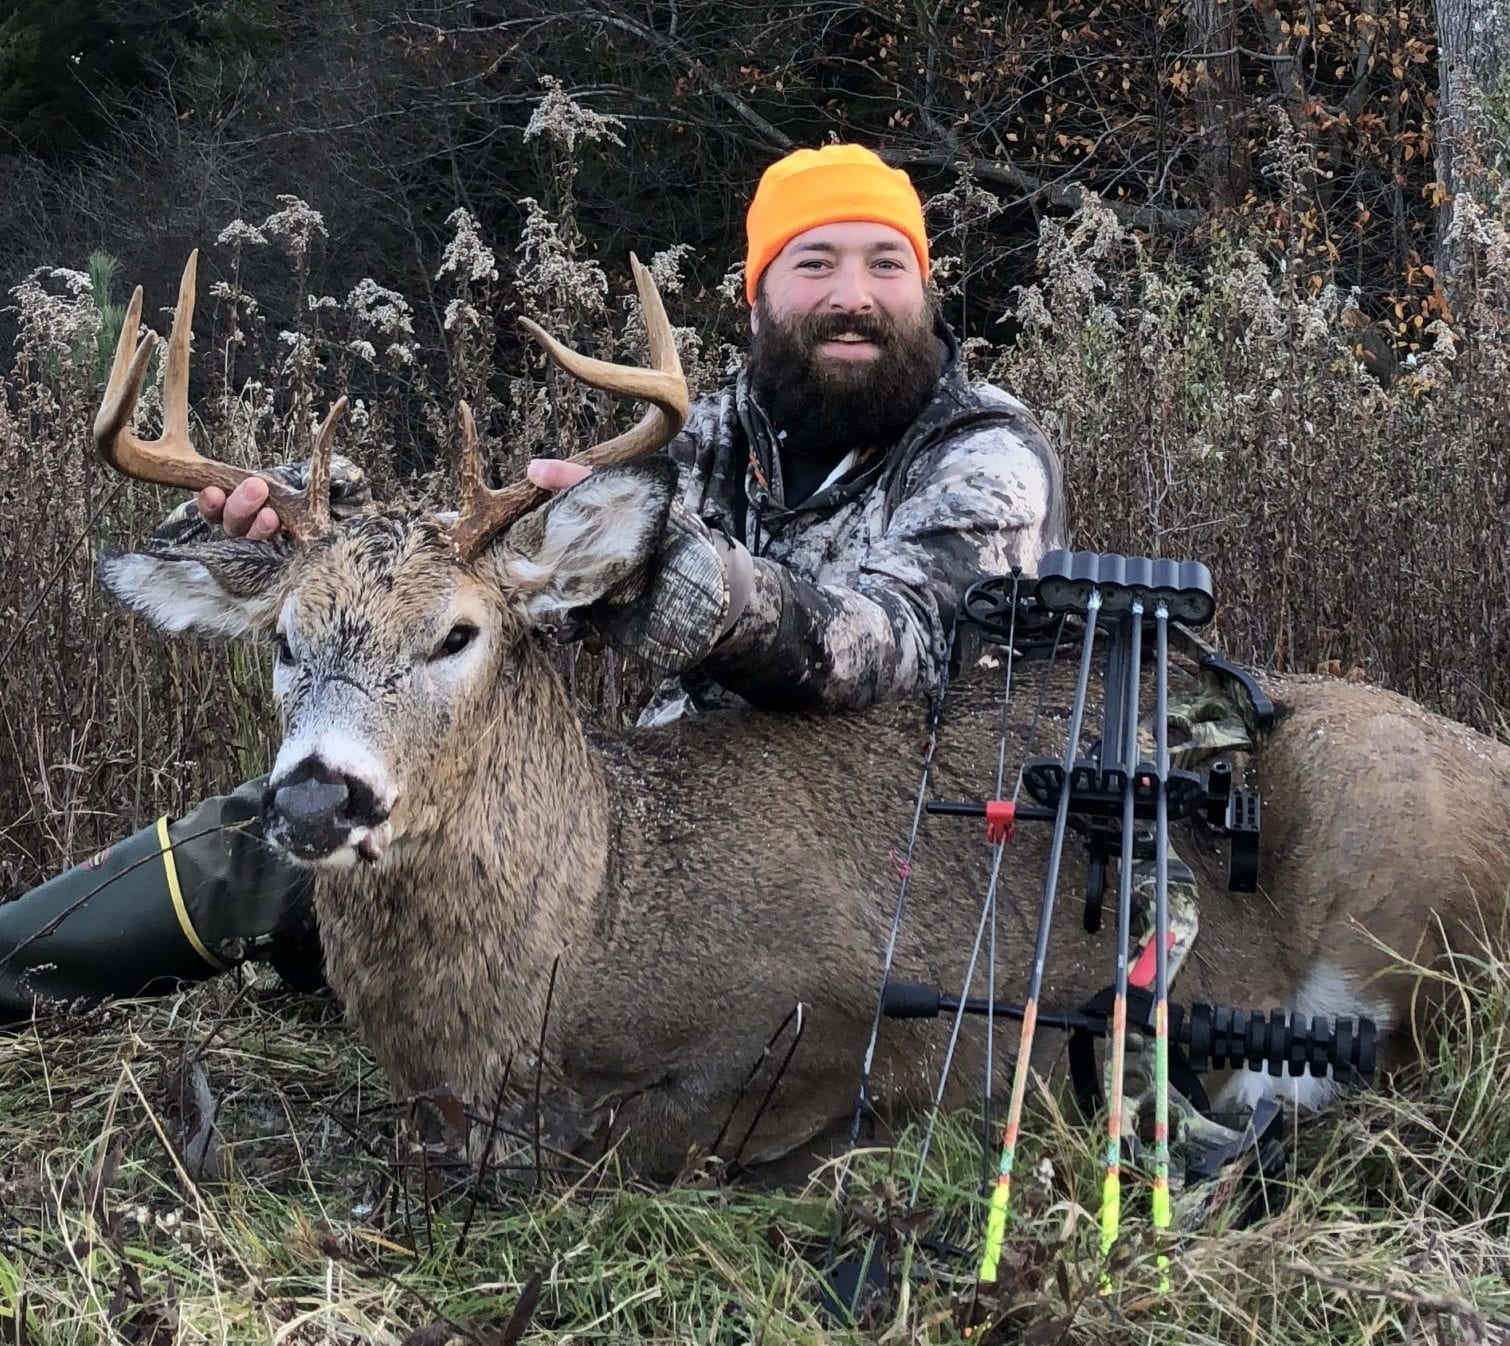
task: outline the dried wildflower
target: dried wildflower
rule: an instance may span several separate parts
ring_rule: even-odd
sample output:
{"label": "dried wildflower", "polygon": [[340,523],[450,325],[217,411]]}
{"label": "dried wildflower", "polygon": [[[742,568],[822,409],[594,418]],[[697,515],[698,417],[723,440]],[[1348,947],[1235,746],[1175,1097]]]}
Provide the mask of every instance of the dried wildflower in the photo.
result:
{"label": "dried wildflower", "polygon": [[352,289],[347,298],[346,305],[360,323],[379,335],[392,336],[413,334],[412,309],[401,294],[378,284],[370,278],[364,278]]}
{"label": "dried wildflower", "polygon": [[208,290],[212,297],[230,305],[235,309],[249,316],[257,311],[259,307],[258,302],[254,296],[233,282],[223,281],[214,281]]}
{"label": "dried wildflower", "polygon": [[306,368],[314,362],[316,352],[314,343],[309,334],[282,329],[277,335],[277,340],[289,348],[281,368],[284,373],[292,373],[302,368]]}
{"label": "dried wildflower", "polygon": [[333,310],[341,306],[333,296],[320,296],[308,295],[306,298],[307,306],[310,311]]}
{"label": "dried wildflower", "polygon": [[315,235],[327,236],[323,215],[298,197],[291,195],[280,195],[276,198],[283,208],[263,221],[261,228],[268,236],[282,240],[292,257],[301,258],[306,254]]}
{"label": "dried wildflower", "polygon": [[1449,244],[1461,245],[1467,243],[1483,250],[1491,264],[1503,265],[1510,254],[1510,236],[1504,224],[1467,192],[1459,192],[1453,199],[1451,217],[1446,237]]}
{"label": "dried wildflower", "polygon": [[445,313],[443,326],[446,331],[460,330],[481,327],[482,317],[475,307],[463,299],[457,298],[448,303]]}
{"label": "dried wildflower", "polygon": [[543,136],[570,158],[574,156],[578,143],[604,141],[622,147],[624,143],[615,132],[625,126],[621,118],[595,112],[575,102],[566,92],[559,79],[552,76],[545,76],[540,80],[546,91],[523,132],[525,141]]}
{"label": "dried wildflower", "polygon": [[933,253],[930,257],[930,283],[939,290],[949,292],[962,273],[962,260],[958,255]]}
{"label": "dried wildflower", "polygon": [[980,363],[989,357],[994,352],[990,341],[981,336],[969,336],[960,341],[960,358],[965,368],[973,372]]}
{"label": "dried wildflower", "polygon": [[217,237],[216,241],[218,245],[232,245],[239,247],[246,245],[263,245],[267,243],[267,238],[261,229],[237,218],[225,227]]}
{"label": "dried wildflower", "polygon": [[447,224],[452,226],[455,232],[443,255],[442,264],[434,279],[439,280],[448,274],[453,274],[465,282],[495,281],[498,277],[495,255],[482,239],[477,221],[465,208],[457,208],[447,219]]}
{"label": "dried wildflower", "polygon": [[[70,269],[41,267],[36,269],[9,291],[18,317],[17,345],[24,349],[42,351],[65,358],[94,339],[100,327],[101,313],[94,299],[91,281],[87,274]],[[66,293],[58,294],[47,288],[43,281],[59,282]]]}
{"label": "dried wildflower", "polygon": [[1004,203],[995,195],[966,174],[962,174],[953,187],[930,197],[925,206],[925,214],[941,222],[941,233],[959,232],[988,221],[1004,209]]}
{"label": "dried wildflower", "polygon": [[1292,198],[1298,198],[1306,194],[1306,183],[1313,170],[1308,147],[1299,134],[1287,111],[1277,103],[1270,110],[1270,117],[1274,127],[1275,135],[1262,155],[1263,165],[1279,184],[1284,194]]}
{"label": "dried wildflower", "polygon": [[363,339],[348,341],[346,349],[359,357],[369,362],[376,361],[376,351],[372,343]]}
{"label": "dried wildflower", "polygon": [[568,307],[592,320],[604,314],[608,287],[606,275],[595,262],[578,258],[564,239],[556,222],[549,217],[533,197],[519,201],[527,213],[519,245],[521,257],[518,279],[519,287],[527,303],[539,312]]}
{"label": "dried wildflower", "polygon": [[717,285],[717,292],[727,303],[735,304],[743,301],[745,289],[744,272],[744,262],[740,260],[728,269]]}
{"label": "dried wildflower", "polygon": [[1247,315],[1248,336],[1269,340],[1275,339],[1286,330],[1287,324],[1282,303],[1271,281],[1269,272],[1263,261],[1247,247],[1238,250],[1231,267],[1215,277],[1216,287],[1233,311]]}
{"label": "dried wildflower", "polygon": [[1325,305],[1320,302],[1301,302],[1296,308],[1296,332],[1302,348],[1320,347],[1332,342],[1334,334]]}
{"label": "dried wildflower", "polygon": [[662,295],[680,293],[684,285],[681,269],[683,262],[692,252],[691,244],[676,244],[653,255],[647,269]]}
{"label": "dried wildflower", "polygon": [[1052,331],[1054,325],[1053,318],[1045,302],[1043,293],[1039,286],[1035,285],[1022,288],[1019,292],[1020,298],[1015,310],[1015,316],[1025,332],[1034,332],[1047,333]]}

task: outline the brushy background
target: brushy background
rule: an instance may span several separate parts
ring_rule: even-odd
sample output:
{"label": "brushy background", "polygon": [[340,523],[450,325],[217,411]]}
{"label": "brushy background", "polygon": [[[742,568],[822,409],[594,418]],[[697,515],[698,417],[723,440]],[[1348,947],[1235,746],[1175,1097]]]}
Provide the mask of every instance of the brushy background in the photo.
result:
{"label": "brushy background", "polygon": [[[1011,340],[966,339],[968,362],[1033,407],[1063,458],[1075,546],[1204,559],[1217,577],[1220,633],[1236,656],[1279,668],[1354,670],[1487,729],[1510,699],[1505,620],[1510,471],[1510,239],[1498,215],[1461,198],[1452,232],[1470,260],[1452,319],[1424,322],[1386,369],[1368,357],[1356,294],[1304,265],[1301,235],[1212,233],[1200,265],[1152,252],[1138,231],[1092,196],[1069,216],[1040,223],[1035,274],[999,317]],[[132,281],[107,252],[94,253],[81,269],[39,267],[8,290],[17,338],[0,399],[1,611],[7,616],[0,679],[0,892],[28,885],[148,814],[177,808],[260,770],[271,742],[263,651],[168,646],[120,614],[93,578],[97,548],[138,538],[177,501],[114,477],[93,455],[87,435]],[[202,442],[233,461],[265,463],[303,457],[323,406],[345,391],[353,401],[338,448],[364,465],[387,498],[445,499],[458,397],[470,399],[499,474],[516,473],[528,455],[573,451],[623,421],[626,411],[523,353],[500,370],[494,363],[501,265],[512,273],[511,305],[592,354],[639,361],[641,327],[625,268],[602,260],[567,208],[582,159],[614,149],[616,124],[550,89],[524,132],[552,144],[554,212],[531,200],[514,252],[504,260],[467,209],[456,208],[433,266],[432,302],[419,305],[369,276],[332,295],[309,282],[326,230],[321,214],[293,195],[257,221],[228,220],[208,234],[202,258],[192,401]],[[649,259],[670,308],[692,388],[711,389],[738,364],[741,312],[738,263],[711,289],[684,284],[688,247],[674,244]],[[934,262],[946,314],[962,309],[969,257],[1001,201],[965,181],[929,200],[931,223],[952,242]],[[637,685],[610,658],[574,657],[568,670],[586,705],[610,718],[632,709]],[[1305,166],[1297,142],[1279,135],[1268,161],[1270,175],[1302,193]],[[292,297],[271,312],[244,281],[251,266],[283,275]],[[147,295],[143,319],[164,334],[176,290]]]}
{"label": "brushy background", "polygon": [[[731,1194],[695,1186],[653,1196],[597,1173],[541,1193],[438,1171],[395,1131],[392,1101],[328,1006],[229,978],[190,996],[0,1036],[0,1337],[19,1342],[497,1342],[534,1276],[542,1277],[530,1339],[708,1341],[953,1340],[948,1299],[968,1263],[942,1257],[909,1297],[850,1334],[816,1317],[814,1271],[831,1222],[832,1172],[798,1195]],[[1466,276],[1449,309],[1405,305],[1383,346],[1369,295],[1317,261],[1305,211],[1315,160],[1281,125],[1256,152],[1279,207],[1260,218],[1212,220],[1196,246],[1157,247],[1139,221],[1092,194],[1036,224],[1032,262],[989,323],[972,308],[1007,196],[964,176],[930,200],[946,314],[960,317],[971,365],[1034,407],[1063,456],[1077,546],[1204,558],[1217,576],[1222,640],[1241,659],[1378,680],[1495,733],[1510,692],[1503,648],[1510,448],[1510,242],[1502,212],[1460,197],[1451,231]],[[500,364],[496,323],[521,311],[596,355],[639,360],[640,326],[621,255],[578,225],[578,174],[609,175],[624,125],[547,87],[523,129],[545,166],[539,201],[524,196],[509,247],[458,206],[425,261],[425,293],[402,295],[380,268],[326,293],[327,219],[302,196],[203,224],[193,392],[197,438],[234,461],[298,459],[327,401],[349,391],[353,406],[339,443],[391,498],[444,500],[458,396],[471,399],[501,475],[536,453],[567,452],[623,423],[630,411],[572,385],[515,343]],[[1173,1300],[1151,1297],[1152,1258],[1136,1243],[1116,1296],[1094,1293],[1095,1153],[1052,1096],[1037,1100],[1029,1161],[1050,1160],[1010,1248],[1011,1319],[999,1339],[1035,1342],[1510,1342],[1510,1116],[1501,1082],[1510,1066],[1510,974],[1489,954],[1462,987],[1459,1028],[1394,1090],[1336,1112],[1298,1137],[1283,1212],[1249,1231],[1212,1230],[1183,1251]],[[6,284],[14,342],[0,400],[0,894],[16,893],[127,830],[263,769],[275,741],[264,649],[167,644],[117,610],[94,578],[98,549],[138,539],[177,499],[115,478],[94,459],[87,435],[133,276],[108,249],[29,269]],[[979,1159],[964,1120],[937,1146],[917,1218],[901,1218],[909,1154],[864,1157],[844,1222],[846,1240],[923,1230],[970,1243]],[[740,359],[739,278],[667,239],[653,259],[694,388],[712,388]],[[642,684],[609,654],[567,653],[562,663],[586,713],[609,721],[632,712]],[[156,260],[144,316],[165,332],[177,257]]]}

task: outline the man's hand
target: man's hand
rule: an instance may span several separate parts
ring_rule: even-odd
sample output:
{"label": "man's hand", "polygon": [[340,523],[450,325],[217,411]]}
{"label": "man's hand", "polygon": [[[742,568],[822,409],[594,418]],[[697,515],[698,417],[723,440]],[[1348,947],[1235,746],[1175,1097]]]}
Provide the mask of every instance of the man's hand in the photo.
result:
{"label": "man's hand", "polygon": [[527,479],[538,488],[549,490],[559,490],[575,485],[591,473],[591,468],[557,459],[537,459],[529,460],[526,471]]}
{"label": "man's hand", "polygon": [[201,516],[210,523],[219,522],[227,535],[257,541],[272,539],[281,531],[281,525],[276,513],[266,506],[269,490],[267,481],[252,475],[235,488],[229,497],[218,487],[207,487],[198,493],[197,503]]}

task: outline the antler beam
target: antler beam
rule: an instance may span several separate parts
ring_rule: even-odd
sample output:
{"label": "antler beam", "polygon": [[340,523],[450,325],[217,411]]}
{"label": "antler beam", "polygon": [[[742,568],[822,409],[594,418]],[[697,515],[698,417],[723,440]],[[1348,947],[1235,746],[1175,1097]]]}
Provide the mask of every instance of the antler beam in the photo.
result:
{"label": "antler beam", "polygon": [[260,477],[269,484],[268,503],[292,538],[306,543],[331,531],[329,504],[330,459],[335,429],[346,407],[344,396],[333,405],[315,435],[307,482],[303,490],[295,490],[266,472],[225,464],[202,456],[193,448],[189,434],[188,399],[189,353],[198,253],[191,252],[183,273],[168,346],[163,395],[163,432],[157,440],[142,440],[128,428],[144,383],[149,360],[158,338],[151,330],[138,345],[142,305],[142,287],[135,289],[124,321],[102,403],[94,423],[94,441],[103,459],[116,470],[141,481],[196,491],[213,486],[229,493],[250,477]]}
{"label": "antler beam", "polygon": [[[623,464],[659,451],[679,432],[687,417],[689,392],[663,302],[649,270],[632,254],[630,261],[645,320],[651,363],[649,368],[618,365],[582,355],[566,347],[526,317],[519,320],[559,367],[588,386],[649,401],[652,405],[631,430],[572,456],[568,461],[593,468]],[[503,529],[550,497],[550,493],[523,479],[497,490],[487,488],[480,445],[469,407],[461,404],[462,438],[460,473],[461,497],[459,516],[452,530],[453,543],[463,559],[475,556]]]}

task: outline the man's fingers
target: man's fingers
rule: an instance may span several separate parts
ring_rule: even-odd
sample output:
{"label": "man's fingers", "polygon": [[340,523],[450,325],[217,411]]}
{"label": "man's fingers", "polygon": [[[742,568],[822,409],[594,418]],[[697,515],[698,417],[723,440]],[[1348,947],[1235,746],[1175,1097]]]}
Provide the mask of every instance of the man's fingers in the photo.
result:
{"label": "man's fingers", "polygon": [[261,541],[270,539],[277,535],[281,528],[281,523],[276,513],[271,508],[263,508],[257,514],[246,535],[250,540]]}
{"label": "man's fingers", "polygon": [[198,493],[196,502],[200,515],[210,523],[220,522],[226,499],[224,491],[217,487],[206,487]]}
{"label": "man's fingers", "polygon": [[[269,493],[267,482],[259,477],[249,477],[238,486],[225,501],[221,525],[229,536],[264,540],[278,532],[277,516],[269,509],[264,509]],[[267,517],[271,518],[271,526],[267,526]]]}
{"label": "man's fingers", "polygon": [[538,487],[549,490],[559,490],[575,485],[591,473],[592,468],[562,460],[537,458],[529,461],[526,471],[527,480]]}

